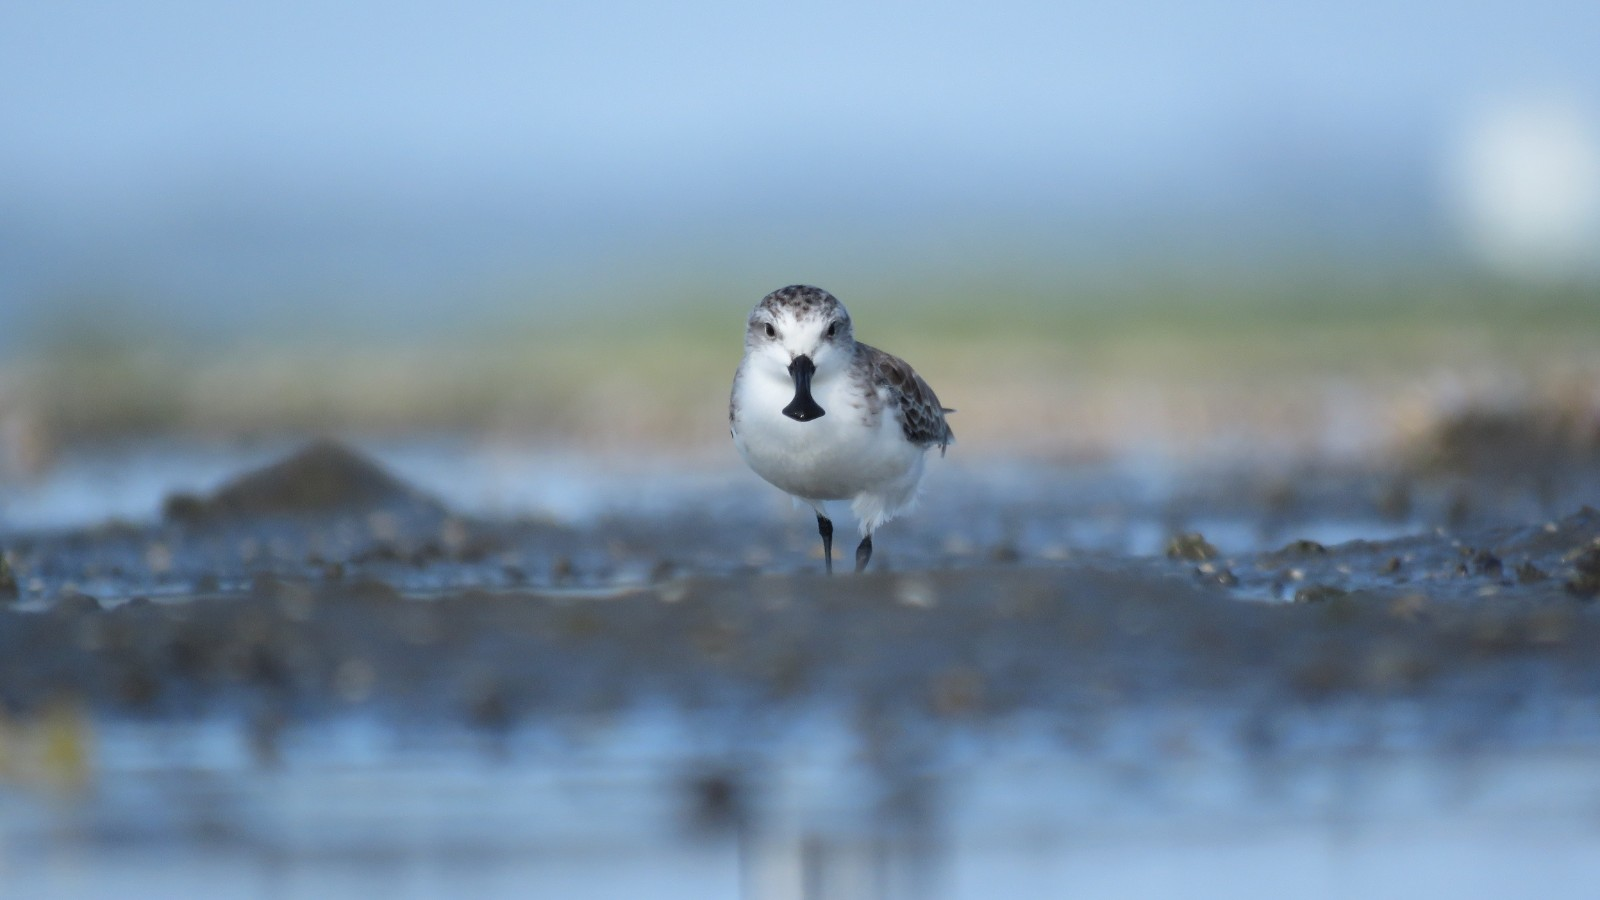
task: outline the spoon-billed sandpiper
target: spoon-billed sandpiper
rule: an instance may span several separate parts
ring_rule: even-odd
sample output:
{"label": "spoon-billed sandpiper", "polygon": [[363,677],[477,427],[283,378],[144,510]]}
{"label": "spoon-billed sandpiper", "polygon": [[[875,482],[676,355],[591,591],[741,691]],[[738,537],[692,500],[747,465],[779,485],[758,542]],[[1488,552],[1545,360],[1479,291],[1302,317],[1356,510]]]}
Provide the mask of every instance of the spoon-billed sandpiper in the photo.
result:
{"label": "spoon-billed sandpiper", "polygon": [[844,306],[825,289],[795,284],[767,294],[749,316],[745,337],[745,352],[734,379],[729,408],[730,428],[736,447],[749,466],[765,480],[810,506],[816,514],[827,571],[832,572],[832,522],[825,507],[828,501],[849,501],[863,536],[856,553],[856,572],[863,571],[872,553],[872,532],[913,503],[924,471],[924,452],[936,445],[942,452],[955,439],[944,417],[953,410],[943,408],[931,387],[903,360],[855,340],[850,316]]}

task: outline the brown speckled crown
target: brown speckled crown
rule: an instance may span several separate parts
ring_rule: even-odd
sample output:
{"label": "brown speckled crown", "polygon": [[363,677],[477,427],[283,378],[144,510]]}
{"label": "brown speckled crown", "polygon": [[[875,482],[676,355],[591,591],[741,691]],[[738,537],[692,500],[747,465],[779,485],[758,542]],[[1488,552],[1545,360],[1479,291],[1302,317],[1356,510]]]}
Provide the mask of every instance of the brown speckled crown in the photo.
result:
{"label": "brown speckled crown", "polygon": [[797,318],[820,312],[830,312],[836,309],[842,308],[842,304],[829,292],[818,287],[797,284],[775,290],[762,299],[757,308],[767,310],[774,313],[784,310],[790,310]]}

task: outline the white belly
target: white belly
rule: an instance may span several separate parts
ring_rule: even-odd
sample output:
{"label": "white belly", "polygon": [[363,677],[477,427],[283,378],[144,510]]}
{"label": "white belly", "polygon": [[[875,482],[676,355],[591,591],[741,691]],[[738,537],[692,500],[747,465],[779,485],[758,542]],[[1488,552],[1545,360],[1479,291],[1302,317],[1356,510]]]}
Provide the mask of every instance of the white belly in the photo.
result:
{"label": "white belly", "polygon": [[733,424],[735,445],[749,466],[760,476],[785,492],[817,505],[822,501],[849,500],[865,531],[873,529],[911,503],[922,474],[924,450],[904,439],[901,423],[894,410],[880,403],[880,414],[873,415],[864,399],[852,395],[845,376],[812,380],[813,397],[826,415],[808,422],[797,422],[780,412],[793,398],[793,382],[750,371],[738,381],[737,416]]}

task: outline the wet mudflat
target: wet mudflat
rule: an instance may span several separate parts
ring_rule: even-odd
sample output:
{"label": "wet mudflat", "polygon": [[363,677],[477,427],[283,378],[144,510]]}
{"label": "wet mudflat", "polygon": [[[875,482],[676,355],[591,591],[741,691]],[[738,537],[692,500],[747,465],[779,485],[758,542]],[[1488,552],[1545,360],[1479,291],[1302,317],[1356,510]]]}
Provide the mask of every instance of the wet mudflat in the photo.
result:
{"label": "wet mudflat", "polygon": [[809,522],[739,477],[619,478],[604,501],[512,515],[478,509],[401,454],[384,466],[334,444],[214,485],[166,485],[160,509],[134,521],[7,526],[0,636],[0,790],[6,794],[0,874],[42,896],[133,885],[154,896],[228,877],[240,897],[540,889],[569,896],[969,896],[1193,890],[1218,895],[1414,894],[1420,877],[1470,895],[1532,884],[1557,895],[1596,875],[1600,755],[1600,464],[1584,442],[1467,421],[1416,458],[1382,468],[1222,466],[1154,477],[1132,467],[1019,465],[940,469],[920,511],[882,531],[873,573],[824,578]]}

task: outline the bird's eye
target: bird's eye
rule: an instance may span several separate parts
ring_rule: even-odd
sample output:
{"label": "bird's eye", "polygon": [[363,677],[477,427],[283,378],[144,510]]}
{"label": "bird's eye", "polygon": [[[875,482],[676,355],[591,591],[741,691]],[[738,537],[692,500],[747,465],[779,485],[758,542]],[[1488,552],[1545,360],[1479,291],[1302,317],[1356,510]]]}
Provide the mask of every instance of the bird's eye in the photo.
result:
{"label": "bird's eye", "polygon": [[828,338],[832,338],[836,336],[839,322],[835,321],[830,323],[825,334]]}
{"label": "bird's eye", "polygon": [[776,330],[773,324],[767,323],[765,326],[765,333],[768,338],[776,338]]}

